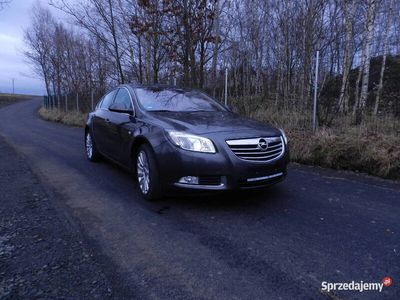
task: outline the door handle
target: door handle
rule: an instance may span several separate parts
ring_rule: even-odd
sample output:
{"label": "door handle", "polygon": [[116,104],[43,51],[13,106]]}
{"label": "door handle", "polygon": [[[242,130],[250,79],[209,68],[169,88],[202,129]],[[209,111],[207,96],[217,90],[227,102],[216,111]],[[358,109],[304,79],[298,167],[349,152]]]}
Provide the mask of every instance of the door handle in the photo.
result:
{"label": "door handle", "polygon": [[105,119],[105,120],[106,123],[110,123],[111,122],[110,119]]}

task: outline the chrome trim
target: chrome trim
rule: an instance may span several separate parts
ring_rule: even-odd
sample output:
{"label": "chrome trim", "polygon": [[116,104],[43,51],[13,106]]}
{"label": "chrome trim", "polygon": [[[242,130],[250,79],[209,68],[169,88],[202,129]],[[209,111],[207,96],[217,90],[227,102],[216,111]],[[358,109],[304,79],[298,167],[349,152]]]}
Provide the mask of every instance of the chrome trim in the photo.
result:
{"label": "chrome trim", "polygon": [[249,178],[248,177],[247,182],[251,182],[260,181],[273,178],[278,177],[283,175],[283,172],[279,172],[281,173],[278,173],[266,176],[253,178]]}
{"label": "chrome trim", "polygon": [[176,182],[174,185],[175,186],[182,188],[194,189],[207,190],[223,190],[225,189],[225,185],[226,184],[222,183],[218,185],[210,185],[192,184],[188,184]]}
{"label": "chrome trim", "polygon": [[269,142],[273,142],[280,141],[278,140],[282,138],[280,137],[256,137],[258,138],[240,139],[226,140],[226,143],[231,146],[240,145],[258,145],[258,143],[260,139],[264,139],[268,141]]}
{"label": "chrome trim", "polygon": [[[124,86],[123,86],[119,88],[123,88],[127,91],[130,98],[133,112],[132,116],[135,117],[136,117],[136,110],[134,105],[132,96],[128,88]],[[117,92],[116,97],[118,93],[119,92]],[[114,99],[115,101],[115,98]]]}
{"label": "chrome trim", "polygon": [[[282,136],[276,137],[262,137],[242,139],[238,139],[226,140],[226,142],[233,154],[240,159],[249,162],[263,163],[270,162],[280,159],[284,154],[286,145]],[[261,150],[257,147],[260,139],[265,139],[270,143],[280,141],[282,144],[271,146],[264,150]],[[281,146],[281,151],[278,156],[271,159],[270,158],[278,153],[270,153],[277,151]],[[249,154],[267,154],[269,155],[254,157],[256,156],[244,156]],[[246,146],[244,145],[250,146],[245,148],[235,148],[235,146]],[[250,153],[245,151],[254,151]]]}
{"label": "chrome trim", "polygon": [[[277,150],[281,151],[281,149],[272,149],[272,150],[268,152],[269,151],[261,151],[260,149],[259,153],[261,154],[265,153],[269,153],[279,151]],[[239,148],[238,150],[235,149],[235,153],[237,150],[237,153],[241,155],[252,154],[254,154],[254,152],[238,152]],[[255,150],[257,149],[252,149]],[[277,153],[273,153],[275,154]]]}

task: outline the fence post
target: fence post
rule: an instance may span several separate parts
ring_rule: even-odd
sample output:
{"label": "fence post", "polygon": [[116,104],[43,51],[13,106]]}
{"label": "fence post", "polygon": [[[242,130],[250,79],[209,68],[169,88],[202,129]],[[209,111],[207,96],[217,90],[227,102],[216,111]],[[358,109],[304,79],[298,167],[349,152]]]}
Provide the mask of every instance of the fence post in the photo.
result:
{"label": "fence post", "polygon": [[317,124],[316,116],[317,112],[316,113],[317,107],[317,91],[318,77],[319,59],[319,51],[317,51],[316,54],[316,62],[315,71],[314,90],[313,109],[313,130],[314,134],[316,132]]}
{"label": "fence post", "polygon": [[79,96],[77,92],[76,96],[76,100],[77,112],[79,112]]}
{"label": "fence post", "polygon": [[67,114],[68,110],[68,98],[66,93],[65,98],[65,111]]}
{"label": "fence post", "polygon": [[93,112],[94,100],[94,95],[92,90],[91,92],[91,109]]}

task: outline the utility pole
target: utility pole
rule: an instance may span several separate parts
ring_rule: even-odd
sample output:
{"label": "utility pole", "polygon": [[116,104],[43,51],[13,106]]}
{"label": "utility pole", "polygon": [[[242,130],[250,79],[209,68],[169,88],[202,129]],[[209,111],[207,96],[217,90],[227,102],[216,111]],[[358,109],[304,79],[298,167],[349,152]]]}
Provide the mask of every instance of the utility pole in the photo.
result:
{"label": "utility pole", "polygon": [[15,94],[15,78],[12,78],[12,94]]}
{"label": "utility pole", "polygon": [[316,121],[317,113],[317,92],[318,86],[317,88],[318,82],[318,77],[319,59],[319,51],[317,51],[316,54],[316,62],[315,71],[314,90],[313,109],[313,130],[314,134],[316,132],[317,124],[317,119]]}

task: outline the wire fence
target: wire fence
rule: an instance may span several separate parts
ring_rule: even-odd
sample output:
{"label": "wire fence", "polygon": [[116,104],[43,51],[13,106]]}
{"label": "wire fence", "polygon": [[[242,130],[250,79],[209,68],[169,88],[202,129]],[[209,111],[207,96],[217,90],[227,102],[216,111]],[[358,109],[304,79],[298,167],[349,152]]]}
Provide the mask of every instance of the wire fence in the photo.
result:
{"label": "wire fence", "polygon": [[[307,107],[299,107],[296,102],[296,97],[289,97],[284,101],[277,95],[272,94],[268,97],[260,95],[255,95],[243,97],[234,97],[235,91],[228,85],[226,89],[224,85],[218,85],[215,89],[211,88],[203,88],[209,95],[213,95],[220,103],[224,103],[227,96],[227,103],[236,113],[270,123],[283,128],[297,130],[312,130],[312,116],[311,101],[309,101]],[[47,109],[56,110],[61,113],[77,112],[83,114],[93,111],[99,100],[103,95],[95,92],[72,92],[68,94],[43,96],[43,106]],[[371,134],[382,134],[391,135],[396,137],[400,137],[400,119],[389,113],[383,113],[378,116],[370,115],[366,115],[363,124],[357,127],[359,132]],[[346,116],[336,116],[332,124],[329,126],[333,132],[342,133],[350,130],[354,130],[353,118],[351,114]],[[288,105],[282,105],[281,101],[283,101]]]}
{"label": "wire fence", "polygon": [[43,106],[47,109],[54,109],[66,112],[74,111],[82,113],[87,113],[93,110],[101,96],[93,92],[89,92],[85,93],[81,92],[79,93],[70,93],[59,95],[53,95],[43,96]]}

